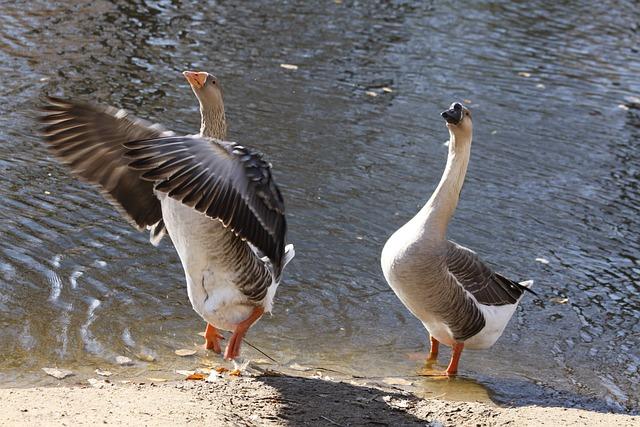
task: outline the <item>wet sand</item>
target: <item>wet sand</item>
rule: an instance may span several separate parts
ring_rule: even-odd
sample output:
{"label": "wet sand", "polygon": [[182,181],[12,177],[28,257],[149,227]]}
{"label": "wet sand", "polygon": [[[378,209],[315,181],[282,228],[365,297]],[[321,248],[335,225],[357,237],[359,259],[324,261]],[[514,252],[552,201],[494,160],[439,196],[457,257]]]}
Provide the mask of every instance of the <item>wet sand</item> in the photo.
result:
{"label": "wet sand", "polygon": [[211,382],[197,381],[149,382],[124,384],[95,379],[92,385],[0,390],[0,399],[3,409],[0,415],[0,425],[137,425],[254,426],[314,425],[331,426],[375,425],[403,426],[426,425],[460,426],[497,426],[510,425],[527,426],[550,425],[573,426],[640,426],[640,417],[602,412],[598,410],[537,406],[504,407],[478,402],[456,402],[437,399],[423,399],[394,387],[362,386],[349,381],[331,381],[324,379],[280,375],[252,377],[221,377]]}

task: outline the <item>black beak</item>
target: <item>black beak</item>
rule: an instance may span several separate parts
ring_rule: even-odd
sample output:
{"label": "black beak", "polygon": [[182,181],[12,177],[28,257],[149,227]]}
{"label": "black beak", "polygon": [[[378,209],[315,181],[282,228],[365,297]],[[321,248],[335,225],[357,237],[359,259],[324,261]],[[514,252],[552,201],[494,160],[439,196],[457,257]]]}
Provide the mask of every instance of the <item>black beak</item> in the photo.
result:
{"label": "black beak", "polygon": [[463,109],[461,103],[456,102],[451,105],[450,109],[443,111],[441,115],[447,123],[457,125],[455,124],[459,124],[462,119]]}

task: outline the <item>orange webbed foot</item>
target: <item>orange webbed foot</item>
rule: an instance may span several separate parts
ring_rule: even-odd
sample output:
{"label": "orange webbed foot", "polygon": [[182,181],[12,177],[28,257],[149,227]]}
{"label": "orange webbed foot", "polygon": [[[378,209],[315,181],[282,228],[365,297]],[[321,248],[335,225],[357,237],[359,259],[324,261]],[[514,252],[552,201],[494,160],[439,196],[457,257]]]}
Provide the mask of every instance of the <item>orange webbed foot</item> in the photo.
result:
{"label": "orange webbed foot", "polygon": [[257,321],[264,313],[264,309],[261,307],[255,307],[248,318],[236,325],[235,329],[225,350],[224,358],[228,360],[235,360],[240,354],[240,349],[243,339],[251,325]]}
{"label": "orange webbed foot", "polygon": [[223,340],[224,338],[215,327],[208,323],[205,332],[205,342],[204,347],[209,350],[212,350],[216,353],[220,354],[222,351],[220,343],[220,340]]}

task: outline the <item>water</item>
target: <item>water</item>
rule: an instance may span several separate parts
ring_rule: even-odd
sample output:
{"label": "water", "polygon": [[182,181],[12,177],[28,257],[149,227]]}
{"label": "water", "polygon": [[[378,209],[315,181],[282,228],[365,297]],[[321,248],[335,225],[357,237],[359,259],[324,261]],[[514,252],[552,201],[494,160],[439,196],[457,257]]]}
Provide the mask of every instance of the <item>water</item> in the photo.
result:
{"label": "water", "polygon": [[[266,152],[287,202],[290,236],[298,254],[279,289],[273,316],[264,318],[249,332],[249,341],[283,364],[319,366],[363,376],[412,376],[422,364],[410,355],[427,351],[426,333],[383,282],[378,257],[386,238],[417,211],[436,186],[445,163],[447,133],[438,113],[453,100],[466,100],[474,114],[475,135],[469,172],[449,237],[478,251],[486,260],[513,279],[535,279],[539,299],[527,296],[498,343],[489,351],[463,353],[462,378],[454,381],[418,380],[421,393],[457,398],[484,396],[503,402],[527,402],[551,387],[577,399],[594,398],[615,410],[638,410],[638,321],[640,198],[637,143],[640,138],[640,111],[620,108],[626,97],[640,93],[639,6],[630,0],[567,7],[543,2],[478,2],[465,6],[433,2],[293,3],[181,5],[135,1],[117,6],[106,2],[32,2],[29,10],[5,1],[0,12],[0,274],[0,385],[17,386],[54,383],[39,370],[44,366],[68,368],[88,376],[97,366],[130,375],[153,376],[193,364],[172,354],[176,348],[191,348],[204,326],[187,301],[181,265],[168,240],[156,249],[126,223],[91,187],[79,182],[49,156],[37,137],[34,110],[42,93],[89,99],[126,108],[179,132],[195,132],[199,125],[197,104],[180,72],[188,68],[213,71],[223,81],[231,138]],[[137,365],[123,369],[114,365],[117,355],[133,357]],[[282,69],[280,63],[298,64],[298,71]],[[542,403],[566,404],[544,394]],[[137,360],[139,354],[155,357],[155,363]],[[245,345],[248,357],[263,357]]]}

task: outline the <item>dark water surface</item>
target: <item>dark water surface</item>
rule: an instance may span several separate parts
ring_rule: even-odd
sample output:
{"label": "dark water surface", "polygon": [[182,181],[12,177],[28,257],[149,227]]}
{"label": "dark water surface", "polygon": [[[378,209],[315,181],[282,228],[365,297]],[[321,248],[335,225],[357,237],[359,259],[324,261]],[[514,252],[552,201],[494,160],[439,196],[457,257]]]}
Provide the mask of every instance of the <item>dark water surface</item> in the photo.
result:
{"label": "dark water surface", "polygon": [[[213,71],[224,84],[231,138],[267,153],[287,202],[291,239],[298,253],[278,292],[273,316],[260,320],[247,339],[283,364],[320,366],[365,376],[412,376],[421,366],[410,354],[427,351],[426,333],[383,282],[378,256],[387,237],[416,212],[436,186],[445,163],[447,132],[438,113],[453,100],[465,99],[474,112],[475,137],[468,177],[449,236],[475,250],[506,274],[518,279],[534,278],[540,298],[526,297],[501,339],[491,350],[463,354],[462,375],[475,380],[417,381],[423,392],[459,396],[487,393],[499,401],[519,403],[544,387],[599,400],[615,410],[638,410],[640,246],[639,111],[620,107],[626,97],[640,94],[640,6],[632,0],[566,7],[547,2],[473,2],[471,6],[442,2],[346,2],[340,3],[197,2],[186,6],[177,1],[108,3],[32,2],[28,8],[5,1],[0,10],[0,385],[11,386],[52,383],[39,368],[52,365],[90,374],[96,367],[118,371],[115,356],[126,355],[137,361],[123,376],[188,367],[194,363],[174,356],[174,350],[201,342],[196,334],[204,326],[187,301],[182,268],[168,239],[157,249],[132,229],[94,189],[77,181],[49,156],[37,137],[34,110],[42,93],[84,98],[122,107],[177,131],[195,133],[199,126],[198,104],[180,73],[187,68]],[[156,362],[138,361],[136,353],[155,356]],[[299,65],[295,72],[281,67],[282,63]],[[263,357],[245,345],[246,356]]]}

